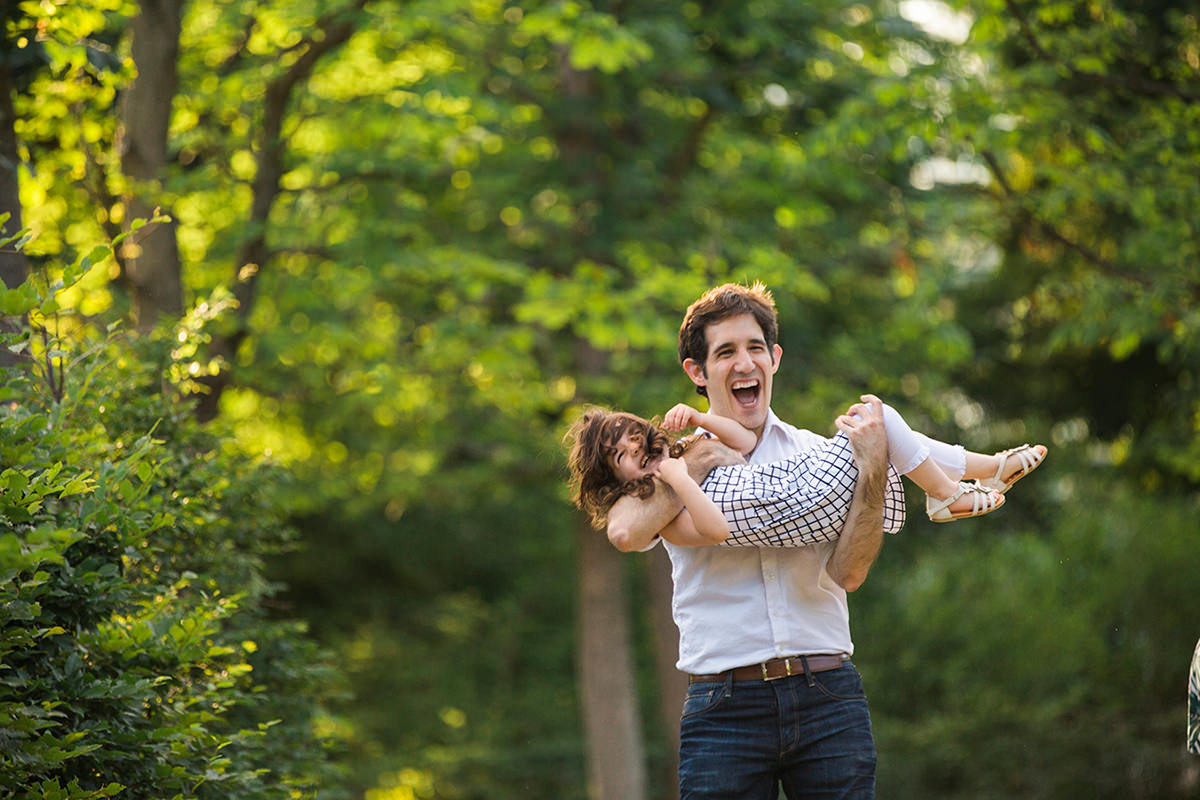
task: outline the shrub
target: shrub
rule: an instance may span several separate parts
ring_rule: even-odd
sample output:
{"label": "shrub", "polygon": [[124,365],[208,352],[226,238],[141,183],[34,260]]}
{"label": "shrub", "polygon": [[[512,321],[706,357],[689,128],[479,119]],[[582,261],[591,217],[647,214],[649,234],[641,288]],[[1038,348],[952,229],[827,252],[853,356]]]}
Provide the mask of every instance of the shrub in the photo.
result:
{"label": "shrub", "polygon": [[56,297],[106,252],[95,251],[52,284],[40,276],[2,294],[2,311],[28,320],[25,332],[4,342],[27,359],[8,371],[0,397],[0,760],[0,795],[21,798],[121,798],[333,796],[337,776],[319,706],[339,686],[338,676],[299,624],[274,618],[268,609],[278,588],[264,579],[264,558],[289,547],[293,537],[269,489],[284,477],[222,448],[221,435],[194,422],[186,395],[166,376],[179,374],[180,338],[199,331],[200,315],[143,337],[122,337],[59,314]]}

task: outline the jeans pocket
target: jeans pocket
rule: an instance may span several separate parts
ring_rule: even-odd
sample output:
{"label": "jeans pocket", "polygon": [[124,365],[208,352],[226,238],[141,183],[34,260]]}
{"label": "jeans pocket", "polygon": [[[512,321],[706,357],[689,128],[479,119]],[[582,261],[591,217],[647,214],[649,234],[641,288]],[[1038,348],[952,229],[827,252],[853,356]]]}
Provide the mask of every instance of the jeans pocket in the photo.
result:
{"label": "jeans pocket", "polygon": [[867,698],[859,673],[851,666],[844,666],[838,669],[814,674],[813,678],[817,689],[829,698],[836,700],[863,700]]}
{"label": "jeans pocket", "polygon": [[720,705],[727,695],[725,682],[702,682],[689,685],[680,720],[684,720],[710,711]]}

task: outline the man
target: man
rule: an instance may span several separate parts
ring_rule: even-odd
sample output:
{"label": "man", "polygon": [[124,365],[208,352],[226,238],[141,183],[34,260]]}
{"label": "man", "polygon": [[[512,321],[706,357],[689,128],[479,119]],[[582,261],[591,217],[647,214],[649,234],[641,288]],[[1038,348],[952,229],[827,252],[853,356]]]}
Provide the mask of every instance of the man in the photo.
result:
{"label": "man", "polygon": [[[866,396],[847,411],[849,439],[860,474],[846,524],[838,541],[803,548],[677,547],[666,543],[673,565],[675,620],[681,632],[678,667],[691,676],[681,724],[680,783],[681,798],[775,798],[780,784],[789,797],[873,798],[876,758],[865,693],[852,662],[846,593],[861,586],[881,547],[888,448],[878,399]],[[678,337],[682,368],[710,402],[710,412],[736,420],[759,437],[750,463],[778,460],[814,447],[823,437],[782,423],[770,409],[772,382],[781,360],[774,303],[765,287],[727,284],[710,290],[688,309]],[[682,506],[668,489],[643,500],[623,496],[609,512],[608,538],[621,550],[642,550]],[[730,461],[716,445],[706,457],[690,459],[689,469],[700,482],[714,465]]]}

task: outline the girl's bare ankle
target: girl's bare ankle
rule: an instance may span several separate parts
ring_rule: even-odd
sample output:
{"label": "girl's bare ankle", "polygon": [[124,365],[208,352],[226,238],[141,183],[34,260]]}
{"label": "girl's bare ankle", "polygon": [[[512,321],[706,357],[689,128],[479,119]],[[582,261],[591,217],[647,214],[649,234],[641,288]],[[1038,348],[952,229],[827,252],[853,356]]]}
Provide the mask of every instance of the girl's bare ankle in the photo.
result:
{"label": "girl's bare ankle", "polygon": [[943,501],[954,495],[958,487],[956,483],[947,483],[945,486],[940,485],[931,489],[926,491],[926,494],[936,500]]}

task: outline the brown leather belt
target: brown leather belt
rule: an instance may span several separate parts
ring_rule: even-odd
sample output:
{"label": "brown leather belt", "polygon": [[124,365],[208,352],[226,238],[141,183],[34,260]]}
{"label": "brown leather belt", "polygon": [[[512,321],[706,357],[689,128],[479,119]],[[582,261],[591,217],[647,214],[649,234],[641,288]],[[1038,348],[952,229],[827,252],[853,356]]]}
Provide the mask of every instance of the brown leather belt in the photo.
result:
{"label": "brown leather belt", "polygon": [[849,659],[845,655],[821,655],[795,656],[775,659],[762,663],[735,668],[729,671],[717,674],[689,675],[689,683],[704,682],[722,682],[728,679],[731,673],[734,681],[769,681],[794,675],[805,675],[805,661],[811,674],[840,668]]}

